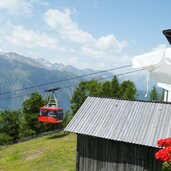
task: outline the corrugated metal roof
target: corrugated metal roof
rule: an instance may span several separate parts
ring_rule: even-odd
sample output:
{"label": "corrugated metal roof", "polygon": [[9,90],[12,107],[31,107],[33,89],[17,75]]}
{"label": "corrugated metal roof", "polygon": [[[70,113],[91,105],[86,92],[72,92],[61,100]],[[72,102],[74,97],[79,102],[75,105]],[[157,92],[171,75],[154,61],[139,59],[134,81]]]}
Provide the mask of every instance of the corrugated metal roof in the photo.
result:
{"label": "corrugated metal roof", "polygon": [[157,147],[157,140],[161,138],[171,137],[171,103],[159,103],[153,102],[135,101],[123,100],[106,98],[92,97],[88,97],[73,118],[67,126],[64,131],[93,136],[108,139],[125,142],[148,146]]}

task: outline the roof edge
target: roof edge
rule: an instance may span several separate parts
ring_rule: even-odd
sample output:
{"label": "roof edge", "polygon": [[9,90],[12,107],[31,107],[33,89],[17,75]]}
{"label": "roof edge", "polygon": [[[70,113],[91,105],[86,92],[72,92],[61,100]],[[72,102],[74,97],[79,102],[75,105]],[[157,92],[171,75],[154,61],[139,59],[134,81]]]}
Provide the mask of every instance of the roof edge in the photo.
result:
{"label": "roof edge", "polygon": [[123,101],[127,101],[140,102],[154,103],[161,104],[171,104],[171,102],[155,101],[141,100],[125,99],[123,98],[124,99],[111,97],[103,96],[87,96],[89,97],[102,98],[110,99],[114,99]]}

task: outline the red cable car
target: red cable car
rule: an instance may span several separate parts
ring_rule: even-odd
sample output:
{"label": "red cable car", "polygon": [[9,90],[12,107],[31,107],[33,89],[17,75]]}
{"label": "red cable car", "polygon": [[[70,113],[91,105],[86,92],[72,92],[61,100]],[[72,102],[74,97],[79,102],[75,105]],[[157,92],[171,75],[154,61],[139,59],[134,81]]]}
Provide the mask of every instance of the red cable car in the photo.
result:
{"label": "red cable car", "polygon": [[45,91],[50,93],[49,101],[48,104],[40,108],[40,112],[38,120],[39,122],[43,122],[57,124],[61,124],[63,121],[63,108],[61,108],[59,107],[55,92],[56,91],[60,89],[59,87],[57,88],[47,90]]}

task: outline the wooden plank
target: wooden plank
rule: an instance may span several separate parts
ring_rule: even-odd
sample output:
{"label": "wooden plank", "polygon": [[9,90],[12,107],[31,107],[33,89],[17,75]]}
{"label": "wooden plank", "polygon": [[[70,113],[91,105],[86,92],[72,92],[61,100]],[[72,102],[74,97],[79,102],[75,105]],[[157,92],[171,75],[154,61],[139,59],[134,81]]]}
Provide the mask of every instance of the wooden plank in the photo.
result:
{"label": "wooden plank", "polygon": [[155,148],[126,143],[113,141],[100,138],[92,137],[91,136],[79,135],[78,138],[77,151],[78,149],[77,166],[77,171],[161,171],[161,163],[157,161],[154,157],[156,150]]}

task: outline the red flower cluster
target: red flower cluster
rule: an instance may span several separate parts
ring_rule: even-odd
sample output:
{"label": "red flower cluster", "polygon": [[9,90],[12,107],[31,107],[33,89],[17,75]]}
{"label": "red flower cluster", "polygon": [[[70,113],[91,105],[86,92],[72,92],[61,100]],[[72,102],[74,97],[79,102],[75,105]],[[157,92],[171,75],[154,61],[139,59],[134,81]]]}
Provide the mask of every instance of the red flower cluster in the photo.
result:
{"label": "red flower cluster", "polygon": [[171,162],[171,138],[167,138],[165,139],[160,139],[157,143],[159,147],[162,147],[162,149],[161,149],[157,152],[155,153],[155,157],[158,161],[159,160],[166,162]]}
{"label": "red flower cluster", "polygon": [[162,139],[158,140],[157,144],[158,144],[159,147],[164,147],[171,146],[171,138],[164,138],[166,139]]}

